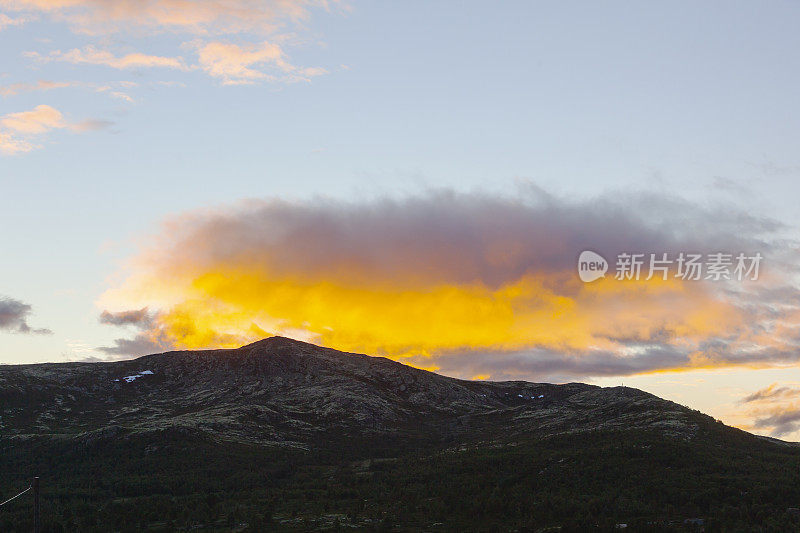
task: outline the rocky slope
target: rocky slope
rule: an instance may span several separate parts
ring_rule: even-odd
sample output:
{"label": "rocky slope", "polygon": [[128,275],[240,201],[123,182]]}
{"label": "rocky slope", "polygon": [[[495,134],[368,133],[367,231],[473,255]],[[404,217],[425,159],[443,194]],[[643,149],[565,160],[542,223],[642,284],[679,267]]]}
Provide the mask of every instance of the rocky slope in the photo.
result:
{"label": "rocky slope", "polygon": [[3,436],[21,439],[37,435],[76,439],[131,432],[158,432],[169,428],[209,434],[220,440],[306,448],[326,435],[331,438],[373,437],[437,440],[510,440],[516,435],[546,434],[620,428],[653,428],[678,438],[691,439],[703,417],[683,407],[632,388],[601,388],[577,383],[560,385],[519,382],[476,382],[448,378],[382,358],[336,351],[281,337],[272,337],[235,350],[169,352],[121,362],[0,366],[0,420]]}

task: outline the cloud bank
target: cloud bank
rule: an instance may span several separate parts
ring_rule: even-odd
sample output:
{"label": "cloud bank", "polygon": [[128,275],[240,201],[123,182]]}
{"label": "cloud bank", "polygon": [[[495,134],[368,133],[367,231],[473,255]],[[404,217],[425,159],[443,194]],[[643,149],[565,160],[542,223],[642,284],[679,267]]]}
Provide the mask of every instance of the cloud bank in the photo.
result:
{"label": "cloud bank", "polygon": [[[493,379],[617,375],[721,366],[762,366],[796,363],[798,292],[789,282],[794,266],[781,255],[794,248],[773,244],[781,224],[727,207],[698,206],[677,198],[652,195],[620,195],[584,200],[564,200],[532,187],[515,198],[439,191],[408,198],[361,202],[256,200],[211,211],[195,212],[169,219],[122,273],[122,281],[103,295],[98,304],[112,313],[147,307],[152,316],[132,339],[121,339],[110,350],[236,346],[273,333],[311,340],[340,349],[385,355],[456,376],[490,375]],[[759,281],[733,283],[678,280],[618,281],[609,277],[587,285],[580,282],[575,271],[577,257],[586,248],[610,258],[623,251],[649,253],[758,251],[768,257]]]}

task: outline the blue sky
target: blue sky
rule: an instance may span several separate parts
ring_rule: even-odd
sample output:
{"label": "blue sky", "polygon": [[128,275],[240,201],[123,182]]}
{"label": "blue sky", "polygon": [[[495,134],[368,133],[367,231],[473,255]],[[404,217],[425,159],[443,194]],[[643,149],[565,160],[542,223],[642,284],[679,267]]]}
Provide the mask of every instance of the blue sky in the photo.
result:
{"label": "blue sky", "polygon": [[[796,239],[800,128],[800,34],[796,31],[800,8],[793,2],[548,3],[526,2],[343,2],[231,3],[267,7],[255,17],[209,10],[210,2],[195,2],[203,21],[175,22],[169,2],[119,2],[119,13],[87,0],[0,0],[0,121],[47,105],[62,117],[35,134],[0,125],[0,131],[29,143],[26,153],[0,153],[0,177],[4,214],[0,295],[31,305],[30,326],[51,328],[53,335],[0,332],[0,363],[58,361],[104,356],[95,348],[110,345],[121,332],[98,322],[101,296],[126,276],[121,269],[149,236],[161,232],[161,221],[188,211],[223,208],[245,199],[370,202],[383,197],[404,198],[440,189],[517,197],[527,188],[539,188],[566,202],[641,193],[683,198],[699,206],[721,206],[784,223],[776,237]],[[715,387],[740,387],[733,395],[745,392],[747,378],[714,377]],[[701,393],[685,401],[713,409]],[[800,380],[793,366],[782,374],[790,384]],[[677,389],[659,388],[650,375],[646,384],[664,394]],[[776,377],[771,373],[753,385],[768,386]],[[62,87],[32,90],[42,80]],[[213,43],[233,48],[213,56]]]}

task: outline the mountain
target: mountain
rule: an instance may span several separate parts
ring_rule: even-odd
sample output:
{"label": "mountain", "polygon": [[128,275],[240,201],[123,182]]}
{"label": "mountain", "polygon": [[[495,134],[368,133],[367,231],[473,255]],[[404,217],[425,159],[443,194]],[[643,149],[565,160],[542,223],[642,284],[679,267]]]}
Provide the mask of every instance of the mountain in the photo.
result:
{"label": "mountain", "polygon": [[[0,498],[23,489],[34,475],[41,476],[45,526],[55,531],[219,530],[309,530],[343,527],[366,530],[461,531],[465,530],[614,529],[619,524],[647,530],[692,530],[719,527],[797,527],[800,502],[800,449],[791,444],[762,438],[726,426],[701,413],[630,387],[602,388],[584,384],[466,381],[445,377],[379,357],[345,353],[281,337],[272,337],[235,350],[183,351],[151,355],[128,361],[0,366]],[[30,503],[22,498],[0,509],[0,531],[29,531]]]}

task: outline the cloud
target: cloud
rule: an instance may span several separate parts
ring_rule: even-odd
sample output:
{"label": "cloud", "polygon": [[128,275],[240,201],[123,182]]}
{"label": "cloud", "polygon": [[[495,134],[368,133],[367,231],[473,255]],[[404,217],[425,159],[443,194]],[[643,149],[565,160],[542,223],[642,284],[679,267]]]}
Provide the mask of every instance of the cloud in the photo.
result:
{"label": "cloud", "polygon": [[782,437],[800,431],[800,388],[786,385],[780,386],[776,382],[743,398],[740,403],[747,407],[742,415],[752,420],[748,427],[765,431],[775,437]]}
{"label": "cloud", "polygon": [[114,346],[106,347],[98,347],[97,350],[107,355],[117,356],[132,357],[156,353],[160,353],[171,349],[170,344],[163,344],[157,340],[153,340],[144,335],[138,335],[133,339],[119,338],[114,340]]}
{"label": "cloud", "polygon": [[118,326],[133,325],[148,325],[152,320],[147,307],[137,310],[132,310],[113,313],[106,310],[102,312],[99,318],[99,323]]}
{"label": "cloud", "polygon": [[62,130],[66,129],[77,133],[99,129],[109,126],[111,122],[95,120],[87,120],[75,123],[67,121],[60,111],[48,105],[38,105],[32,110],[8,114],[0,117],[0,153],[7,155],[14,155],[31,151],[42,146],[34,144],[35,140],[55,130]]}
{"label": "cloud", "polygon": [[746,403],[757,402],[770,401],[778,399],[785,399],[789,398],[800,397],[800,389],[788,387],[778,387],[777,384],[773,384],[752,394],[744,398],[742,402]]}
{"label": "cloud", "polygon": [[105,129],[111,127],[114,123],[110,121],[93,119],[88,119],[72,124],[71,129],[76,132],[95,131]]}
{"label": "cloud", "polygon": [[[185,36],[184,47],[197,48],[199,63],[190,66],[180,55],[153,55],[137,52],[120,55],[93,45],[63,51],[58,49],[48,53],[26,52],[26,56],[43,63],[56,61],[82,65],[99,65],[120,69],[165,68],[183,71],[199,69],[220,80],[225,85],[249,84],[261,81],[282,82],[306,81],[327,72],[321,68],[296,66],[290,62],[285,51],[278,43],[298,42],[293,29],[301,28],[313,9],[327,10],[335,3],[328,0],[268,0],[256,2],[249,0],[206,1],[198,2],[183,0],[123,0],[115,2],[92,0],[0,0],[0,7],[25,14],[41,14],[55,21],[66,22],[75,31],[86,34],[126,33],[132,40],[151,33],[167,33]],[[239,44],[228,42],[234,36]]]}
{"label": "cloud", "polygon": [[102,324],[123,327],[132,326],[137,332],[133,339],[123,338],[116,338],[113,346],[97,347],[98,351],[110,356],[136,356],[165,351],[171,349],[171,343],[153,326],[156,317],[145,307],[140,309],[117,312],[112,312],[105,310],[101,313],[98,320]]}
{"label": "cloud", "polygon": [[52,334],[51,330],[44,328],[31,328],[27,321],[28,317],[31,313],[33,307],[18,300],[4,296],[0,296],[0,331],[25,334]]}
{"label": "cloud", "polygon": [[115,90],[109,85],[98,86],[95,90],[101,93],[105,93],[114,98],[120,99],[130,103],[134,103],[134,99],[128,94],[124,92]]}
{"label": "cloud", "polygon": [[15,155],[29,152],[40,147],[29,142],[15,137],[9,133],[4,133],[0,131],[0,154],[7,155]]}
{"label": "cloud", "polygon": [[312,8],[327,9],[330,2],[323,0],[266,0],[255,2],[248,0],[206,1],[196,2],[184,0],[117,0],[113,2],[97,0],[0,0],[0,7],[16,12],[36,12],[48,15],[55,19],[65,21],[78,31],[85,33],[109,33],[126,29],[145,28],[154,31],[182,32],[203,35],[217,33],[236,33],[249,32],[264,33],[273,32],[287,22],[297,23],[307,19]]}
{"label": "cloud", "polygon": [[[64,52],[57,50],[45,55],[35,52],[26,52],[26,56],[41,62],[49,62],[53,61],[106,66],[117,69],[152,68],[167,68],[186,71],[198,68],[215,78],[221,79],[224,85],[248,84],[263,80],[287,82],[308,81],[313,77],[326,73],[324,69],[317,68],[299,67],[290,63],[285,53],[279,45],[267,41],[257,44],[238,45],[224,42],[215,42],[203,43],[197,41],[186,44],[197,49],[198,65],[194,66],[187,65],[182,57],[169,57],[135,53],[118,56],[106,50],[102,50],[90,45],[80,49],[74,49]],[[125,96],[120,93],[113,93],[119,96]]]}
{"label": "cloud", "polygon": [[[211,42],[204,44],[198,44],[198,59],[200,67],[211,76],[222,80],[225,85],[247,84],[266,79],[275,80],[280,79],[286,81],[308,81],[312,77],[325,73],[324,69],[314,68],[301,68],[290,63],[281,47],[274,43],[264,42],[257,44],[241,46],[223,42]],[[275,73],[269,74],[254,67],[263,65]]]}
{"label": "cloud", "polygon": [[6,28],[10,27],[21,26],[26,23],[29,19],[22,17],[12,18],[5,14],[0,13],[0,31]]}
{"label": "cloud", "polygon": [[791,405],[774,407],[765,412],[763,410],[753,423],[754,428],[769,430],[772,436],[781,437],[795,432],[800,430],[800,407],[796,404],[789,404]]}
{"label": "cloud", "polygon": [[67,125],[61,112],[51,106],[45,105],[40,105],[29,111],[8,114],[0,119],[0,128],[18,133],[27,134],[41,134],[53,129],[65,128]]}
{"label": "cloud", "polygon": [[[255,200],[232,206],[189,213],[170,219],[129,264],[121,284],[109,289],[98,302],[105,309],[121,311],[149,306],[154,320],[141,333],[172,348],[198,348],[240,345],[275,332],[345,350],[381,354],[458,376],[485,375],[524,378],[613,375],[737,365],[760,366],[796,363],[799,343],[800,297],[790,282],[796,260],[796,249],[774,240],[782,224],[727,207],[699,206],[675,197],[636,194],[578,200],[563,199],[532,187],[515,198],[439,191],[407,198],[360,202]],[[663,253],[731,251],[760,252],[766,256],[763,275],[757,282],[719,283],[675,279],[625,282],[608,278],[585,285],[575,273],[577,256],[586,248],[613,259],[619,252]]]}
{"label": "cloud", "polygon": [[76,84],[72,82],[54,82],[45,80],[41,80],[34,83],[16,83],[3,86],[0,86],[0,96],[7,97],[29,92],[44,91],[60,88],[70,87]]}
{"label": "cloud", "polygon": [[0,96],[5,97],[9,97],[27,93],[48,91],[54,89],[74,87],[88,89],[100,93],[104,93],[113,98],[120,99],[132,103],[134,100],[130,95],[115,88],[115,86],[124,87],[128,87],[130,82],[119,82],[104,84],[99,84],[88,82],[67,81],[57,82],[45,80],[40,80],[32,83],[26,82],[21,82],[0,86]]}
{"label": "cloud", "polygon": [[57,50],[51,52],[47,55],[43,55],[36,52],[27,52],[25,55],[41,62],[57,61],[78,64],[100,65],[118,69],[149,68],[157,67],[183,70],[187,69],[181,57],[168,57],[151,55],[140,53],[131,53],[121,56],[116,56],[109,51],[97,49],[93,46],[89,45],[81,49],[74,49],[64,52]]}

